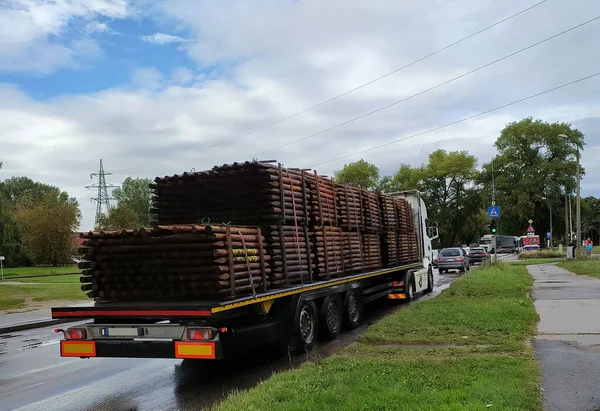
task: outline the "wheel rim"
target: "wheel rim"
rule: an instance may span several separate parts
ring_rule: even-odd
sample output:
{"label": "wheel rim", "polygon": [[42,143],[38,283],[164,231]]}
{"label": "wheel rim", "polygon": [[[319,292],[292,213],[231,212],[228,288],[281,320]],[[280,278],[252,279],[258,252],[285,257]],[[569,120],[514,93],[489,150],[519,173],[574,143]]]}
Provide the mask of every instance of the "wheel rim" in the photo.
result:
{"label": "wheel rim", "polygon": [[313,339],[315,331],[313,316],[308,307],[303,307],[301,311],[299,321],[301,336],[304,342],[309,342]]}
{"label": "wheel rim", "polygon": [[332,331],[336,330],[339,326],[340,322],[339,313],[340,311],[338,302],[335,300],[331,300],[327,306],[326,315],[326,320],[328,329]]}
{"label": "wheel rim", "polygon": [[412,299],[413,295],[413,289],[412,285],[409,284],[408,289],[408,293],[410,298]]}
{"label": "wheel rim", "polygon": [[348,313],[350,320],[354,322],[358,320],[359,313],[358,302],[355,294],[351,294],[348,301]]}

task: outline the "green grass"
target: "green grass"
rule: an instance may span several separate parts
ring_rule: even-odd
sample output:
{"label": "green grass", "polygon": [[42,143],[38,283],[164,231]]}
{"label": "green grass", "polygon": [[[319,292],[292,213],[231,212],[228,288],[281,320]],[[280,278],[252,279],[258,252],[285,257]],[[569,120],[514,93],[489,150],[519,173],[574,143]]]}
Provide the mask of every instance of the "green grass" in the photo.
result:
{"label": "green grass", "polygon": [[520,253],[518,258],[521,260],[541,259],[558,258],[563,258],[566,256],[566,252],[561,253],[557,250],[543,250],[539,251],[525,251]]}
{"label": "green grass", "polygon": [[385,318],[370,328],[368,332],[360,337],[359,342],[381,344],[419,344],[423,343],[468,345],[485,344],[520,345],[524,338],[533,333],[538,318],[532,303],[526,296],[533,282],[525,267],[502,265],[479,270],[477,274],[463,277],[455,281],[452,286],[438,297],[426,303],[412,305],[407,308]]}
{"label": "green grass", "polygon": [[535,365],[520,358],[503,357],[443,359],[435,358],[413,361],[409,351],[391,360],[361,358],[335,357],[318,364],[308,364],[295,371],[280,373],[251,391],[234,394],[216,408],[223,411],[258,410],[455,410],[485,410],[489,405],[492,409],[515,410],[539,409],[539,391],[536,378],[530,378],[538,372]]}
{"label": "green grass", "polygon": [[571,260],[562,262],[557,265],[573,273],[581,275],[586,275],[600,278],[600,260],[596,259],[587,259],[583,260]]}
{"label": "green grass", "polygon": [[538,317],[529,297],[532,281],[524,266],[503,265],[475,270],[457,280],[437,298],[413,304],[388,316],[374,325],[354,344],[322,362],[305,364],[298,369],[277,374],[250,391],[236,393],[214,408],[221,410],[379,410],[405,409],[418,410],[540,410],[539,370],[531,348],[524,343],[534,334]]}
{"label": "green grass", "polygon": [[6,310],[22,308],[26,307],[29,302],[60,300],[64,301],[73,300],[88,299],[85,293],[81,291],[79,282],[74,283],[52,284],[47,284],[43,283],[37,284],[25,284],[21,285],[11,284],[0,284],[0,310]]}
{"label": "green grass", "polygon": [[13,279],[21,276],[44,275],[62,274],[69,273],[79,273],[82,271],[75,265],[68,265],[70,266],[54,267],[29,267],[7,268],[3,269],[4,273],[5,279]]}

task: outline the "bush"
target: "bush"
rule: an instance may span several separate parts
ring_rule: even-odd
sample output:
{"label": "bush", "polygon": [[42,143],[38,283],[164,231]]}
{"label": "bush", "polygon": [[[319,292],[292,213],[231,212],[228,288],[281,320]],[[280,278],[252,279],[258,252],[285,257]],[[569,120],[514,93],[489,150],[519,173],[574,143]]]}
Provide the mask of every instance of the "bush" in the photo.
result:
{"label": "bush", "polygon": [[558,251],[554,250],[542,250],[540,251],[524,251],[519,254],[519,259],[529,259],[562,258],[566,256]]}

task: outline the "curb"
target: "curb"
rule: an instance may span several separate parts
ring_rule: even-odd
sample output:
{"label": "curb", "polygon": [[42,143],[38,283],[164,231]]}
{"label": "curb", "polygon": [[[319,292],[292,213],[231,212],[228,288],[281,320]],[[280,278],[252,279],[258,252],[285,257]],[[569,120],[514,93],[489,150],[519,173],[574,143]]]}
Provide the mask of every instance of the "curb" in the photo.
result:
{"label": "curb", "polygon": [[55,320],[51,319],[47,319],[49,320],[35,321],[6,326],[4,327],[0,327],[0,335],[3,334],[21,331],[45,327],[67,323],[80,321],[80,319],[73,320],[71,319],[57,319]]}

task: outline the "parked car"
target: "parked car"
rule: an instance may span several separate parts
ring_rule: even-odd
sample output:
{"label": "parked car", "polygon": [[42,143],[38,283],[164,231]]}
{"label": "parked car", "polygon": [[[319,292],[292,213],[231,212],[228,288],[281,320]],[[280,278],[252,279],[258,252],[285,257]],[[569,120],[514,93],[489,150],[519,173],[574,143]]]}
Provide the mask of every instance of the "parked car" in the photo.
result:
{"label": "parked car", "polygon": [[469,258],[471,264],[484,262],[489,256],[485,248],[483,247],[475,247],[470,249],[470,250],[467,254]]}
{"label": "parked car", "polygon": [[440,274],[442,274],[452,269],[456,269],[462,272],[468,271],[470,268],[470,261],[468,256],[466,252],[461,248],[446,248],[441,250],[438,256],[437,260],[438,270]]}
{"label": "parked car", "polygon": [[439,254],[439,250],[435,249],[433,250],[432,251],[432,256],[433,260],[432,261],[432,265],[436,270],[437,268],[437,259]]}

